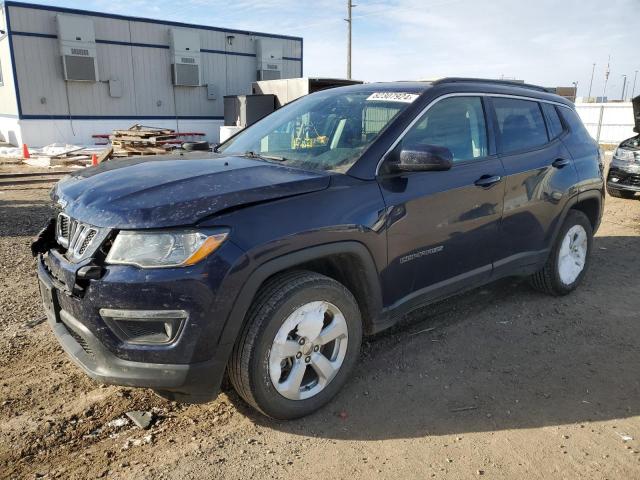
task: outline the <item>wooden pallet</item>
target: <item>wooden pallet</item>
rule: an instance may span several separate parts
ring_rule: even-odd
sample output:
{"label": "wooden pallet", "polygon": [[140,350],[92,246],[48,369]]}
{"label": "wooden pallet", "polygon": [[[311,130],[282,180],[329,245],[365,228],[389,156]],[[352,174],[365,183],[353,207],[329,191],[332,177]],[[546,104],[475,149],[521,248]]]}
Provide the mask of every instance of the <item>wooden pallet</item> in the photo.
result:
{"label": "wooden pallet", "polygon": [[168,153],[172,148],[164,144],[176,139],[175,131],[167,129],[148,127],[137,124],[126,130],[114,130],[109,138],[113,147],[113,157],[125,157],[139,155],[155,155]]}
{"label": "wooden pallet", "polygon": [[156,155],[169,153],[171,149],[162,147],[149,147],[135,146],[132,145],[128,146],[114,146],[113,151],[113,157],[120,157],[152,155]]}

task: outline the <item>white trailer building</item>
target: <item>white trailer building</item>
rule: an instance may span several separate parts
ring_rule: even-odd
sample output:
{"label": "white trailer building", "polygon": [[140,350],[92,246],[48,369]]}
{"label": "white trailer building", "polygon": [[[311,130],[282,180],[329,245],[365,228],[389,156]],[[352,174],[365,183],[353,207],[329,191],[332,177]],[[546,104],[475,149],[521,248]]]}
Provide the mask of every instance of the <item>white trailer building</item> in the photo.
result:
{"label": "white trailer building", "polygon": [[91,145],[94,134],[106,134],[117,128],[126,128],[136,123],[174,129],[180,132],[192,131],[206,133],[208,141],[216,141],[223,121],[224,95],[250,94],[252,82],[259,80],[302,77],[303,67],[303,38],[93,12],[57,7],[6,1],[0,7],[0,134],[6,142],[18,145],[41,146],[56,142]]}

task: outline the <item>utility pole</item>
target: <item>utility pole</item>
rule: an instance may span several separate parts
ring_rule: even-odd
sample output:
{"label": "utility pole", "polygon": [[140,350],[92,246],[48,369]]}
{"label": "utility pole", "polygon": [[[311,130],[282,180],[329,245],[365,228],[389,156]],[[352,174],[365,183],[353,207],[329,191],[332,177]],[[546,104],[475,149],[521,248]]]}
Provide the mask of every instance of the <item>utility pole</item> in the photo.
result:
{"label": "utility pole", "polygon": [[607,85],[610,72],[610,56],[609,54],[607,65],[605,71],[605,78],[603,91],[602,100],[603,104],[605,102]]}
{"label": "utility pole", "polygon": [[352,78],[351,70],[352,58],[352,8],[356,6],[352,2],[352,0],[347,0],[347,6],[348,18],[344,20],[348,23],[348,34],[347,57],[347,80]]}
{"label": "utility pole", "polygon": [[577,95],[578,81],[575,81],[571,83],[573,83],[574,90],[573,99],[574,104],[577,98]]}
{"label": "utility pole", "polygon": [[625,91],[626,87],[627,75],[625,74],[622,75],[623,79],[623,82],[621,99],[624,103],[625,97]]}
{"label": "utility pole", "polygon": [[592,98],[591,97],[591,94],[594,76],[595,71],[596,63],[593,63],[592,69],[592,73],[589,88],[588,95],[588,99]]}
{"label": "utility pole", "polygon": [[636,80],[637,80],[638,70],[636,70],[634,76],[634,78],[632,90],[631,99],[633,99],[635,94]]}

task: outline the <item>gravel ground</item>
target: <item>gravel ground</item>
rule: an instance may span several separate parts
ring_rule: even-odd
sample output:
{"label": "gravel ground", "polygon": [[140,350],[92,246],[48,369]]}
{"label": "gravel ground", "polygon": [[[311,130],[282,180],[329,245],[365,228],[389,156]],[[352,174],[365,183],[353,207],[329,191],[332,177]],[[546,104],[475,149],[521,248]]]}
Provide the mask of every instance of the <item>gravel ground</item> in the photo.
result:
{"label": "gravel ground", "polygon": [[[553,298],[531,291],[522,280],[507,279],[422,310],[391,331],[366,340],[353,379],[331,404],[308,418],[291,422],[270,421],[248,409],[233,391],[226,391],[208,405],[190,406],[166,402],[149,391],[98,385],[85,376],[65,357],[45,322],[31,327],[29,322],[42,318],[33,261],[29,252],[30,240],[51,213],[46,188],[6,189],[0,192],[0,478],[223,478],[227,479],[386,478],[564,478],[597,479],[640,478],[640,295],[640,201],[608,198],[603,224],[596,238],[591,269],[580,289],[567,297]],[[147,431],[136,426],[124,415],[132,410],[152,411],[154,421]]]}

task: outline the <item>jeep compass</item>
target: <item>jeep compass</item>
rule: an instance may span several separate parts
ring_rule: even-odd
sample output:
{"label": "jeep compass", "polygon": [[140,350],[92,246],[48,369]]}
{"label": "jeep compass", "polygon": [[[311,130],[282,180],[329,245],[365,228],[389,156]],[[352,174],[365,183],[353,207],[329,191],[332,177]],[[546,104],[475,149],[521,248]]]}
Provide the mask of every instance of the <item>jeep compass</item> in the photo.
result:
{"label": "jeep compass", "polygon": [[33,243],[42,298],[51,328],[68,355],[90,376],[103,383],[151,388],[165,398],[192,403],[215,399],[225,374],[243,400],[268,416],[287,420],[309,414],[328,402],[345,384],[358,359],[362,338],[389,327],[406,313],[434,301],[507,276],[528,276],[534,288],[552,295],[566,295],[577,287],[588,269],[593,237],[603,212],[604,182],[598,147],[582,125],[571,102],[535,86],[488,80],[450,78],[432,82],[373,83],[325,90],[297,99],[231,138],[204,157],[164,157],[112,161],[72,174],[55,185],[51,196],[59,210]]}

